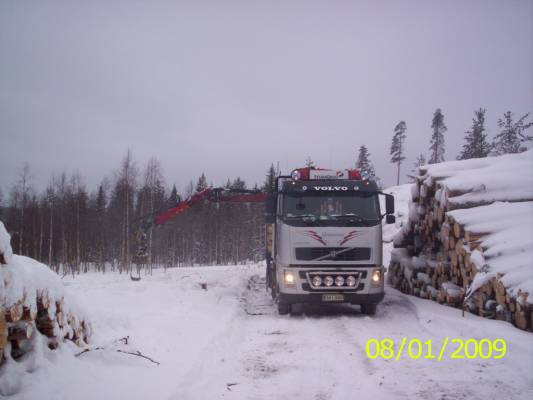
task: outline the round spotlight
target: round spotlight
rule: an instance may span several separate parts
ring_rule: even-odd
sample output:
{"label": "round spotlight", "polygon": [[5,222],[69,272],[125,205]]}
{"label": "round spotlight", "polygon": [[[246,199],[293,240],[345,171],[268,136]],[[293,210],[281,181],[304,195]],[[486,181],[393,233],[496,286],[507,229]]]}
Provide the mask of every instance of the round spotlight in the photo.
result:
{"label": "round spotlight", "polygon": [[356,279],[354,276],[351,275],[347,277],[346,280],[347,285],[351,287],[355,286],[357,280]]}
{"label": "round spotlight", "polygon": [[334,279],[330,276],[329,275],[324,278],[324,284],[329,287],[333,285],[334,281]]}
{"label": "round spotlight", "polygon": [[344,277],[339,275],[335,279],[335,285],[339,287],[344,285]]}
{"label": "round spotlight", "polygon": [[293,170],[291,174],[291,178],[294,180],[299,180],[301,176],[301,174],[299,170]]}
{"label": "round spotlight", "polygon": [[312,279],[312,285],[316,287],[321,286],[322,282],[322,278],[319,276],[314,276]]}

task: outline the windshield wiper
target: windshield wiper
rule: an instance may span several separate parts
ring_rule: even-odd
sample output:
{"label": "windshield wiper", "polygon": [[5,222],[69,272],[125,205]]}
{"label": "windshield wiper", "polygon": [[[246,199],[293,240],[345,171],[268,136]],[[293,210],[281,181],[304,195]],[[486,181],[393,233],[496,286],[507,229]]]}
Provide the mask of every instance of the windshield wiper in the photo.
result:
{"label": "windshield wiper", "polygon": [[302,215],[297,215],[285,216],[284,219],[296,220],[300,220],[306,223],[314,223],[320,221],[315,214],[304,214]]}
{"label": "windshield wiper", "polygon": [[367,226],[370,226],[370,221],[367,219],[357,214],[353,213],[347,213],[349,214],[330,215],[330,217],[337,218],[342,219],[340,218],[353,219],[357,219],[362,222]]}

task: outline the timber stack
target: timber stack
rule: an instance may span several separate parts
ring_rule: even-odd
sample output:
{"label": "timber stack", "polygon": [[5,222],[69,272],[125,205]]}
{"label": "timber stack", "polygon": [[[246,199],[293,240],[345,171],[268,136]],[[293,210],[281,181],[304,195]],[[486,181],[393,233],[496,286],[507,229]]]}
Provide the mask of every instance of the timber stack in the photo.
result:
{"label": "timber stack", "polygon": [[50,349],[56,349],[63,341],[70,340],[80,346],[84,346],[89,342],[92,332],[91,323],[84,317],[82,312],[72,302],[68,302],[60,278],[46,266],[28,257],[13,255],[10,243],[10,237],[0,221],[0,365],[7,359],[16,360],[34,349],[34,341],[44,339]]}
{"label": "timber stack", "polygon": [[411,191],[408,220],[394,238],[394,244],[388,276],[389,284],[405,293],[432,300],[451,306],[464,309],[484,317],[508,321],[521,329],[532,331],[533,311],[533,150],[519,154],[488,158],[448,162],[419,167]]}

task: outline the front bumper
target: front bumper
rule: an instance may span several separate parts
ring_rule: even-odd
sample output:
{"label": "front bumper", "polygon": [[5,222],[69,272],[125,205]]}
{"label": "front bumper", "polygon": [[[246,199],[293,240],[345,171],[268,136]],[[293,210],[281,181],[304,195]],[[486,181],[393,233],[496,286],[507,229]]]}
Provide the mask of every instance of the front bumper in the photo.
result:
{"label": "front bumper", "polygon": [[[324,293],[291,294],[284,293],[279,293],[279,301],[286,304],[306,303],[311,304],[331,304],[336,302],[324,301],[322,296]],[[367,304],[376,304],[382,301],[385,295],[385,292],[368,294],[362,293],[346,293],[336,292],[339,294],[343,294],[344,298],[343,302],[337,302],[338,303]]]}
{"label": "front bumper", "polygon": [[[290,303],[322,302],[322,294],[343,294],[346,302],[350,302],[356,304],[361,304],[376,303],[382,300],[384,296],[384,266],[366,265],[341,266],[325,265],[318,266],[312,265],[307,266],[289,266],[277,269],[277,273],[278,291],[280,295],[280,301],[284,298]],[[350,287],[343,286],[339,287],[335,286],[325,287],[314,287],[311,282],[312,275],[329,275],[334,278],[338,275],[353,275],[358,274],[360,278],[356,286]],[[371,282],[372,271],[378,268],[381,270],[382,278],[380,283],[376,285]],[[294,273],[295,277],[295,282],[291,285],[284,284],[284,271],[290,271]]]}

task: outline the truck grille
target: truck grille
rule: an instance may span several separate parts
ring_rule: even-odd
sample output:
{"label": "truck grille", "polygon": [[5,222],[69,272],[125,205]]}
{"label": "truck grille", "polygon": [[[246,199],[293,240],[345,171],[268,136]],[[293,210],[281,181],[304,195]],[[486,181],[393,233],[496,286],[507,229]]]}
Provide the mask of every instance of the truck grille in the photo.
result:
{"label": "truck grille", "polygon": [[367,247],[355,248],[345,251],[346,248],[338,247],[301,247],[295,249],[296,260],[311,261],[321,257],[325,257],[321,261],[356,261],[369,260],[371,255],[371,249]]}

